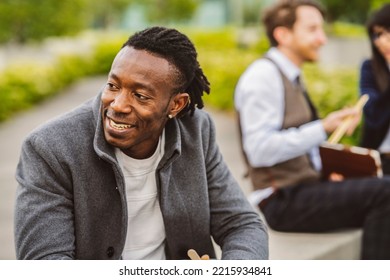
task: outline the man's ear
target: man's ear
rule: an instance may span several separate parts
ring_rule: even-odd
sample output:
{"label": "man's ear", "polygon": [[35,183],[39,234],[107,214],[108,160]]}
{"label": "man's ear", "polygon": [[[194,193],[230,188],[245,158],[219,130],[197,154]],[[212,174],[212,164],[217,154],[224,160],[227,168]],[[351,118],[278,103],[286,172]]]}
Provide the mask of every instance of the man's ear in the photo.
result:
{"label": "man's ear", "polygon": [[275,28],[273,33],[274,37],[278,43],[278,45],[284,46],[284,45],[288,44],[289,41],[291,37],[291,32],[292,32],[289,28],[281,26]]}
{"label": "man's ear", "polygon": [[179,93],[175,95],[171,102],[171,105],[169,113],[169,118],[172,118],[179,114],[187,105],[190,101],[190,97],[188,93]]}

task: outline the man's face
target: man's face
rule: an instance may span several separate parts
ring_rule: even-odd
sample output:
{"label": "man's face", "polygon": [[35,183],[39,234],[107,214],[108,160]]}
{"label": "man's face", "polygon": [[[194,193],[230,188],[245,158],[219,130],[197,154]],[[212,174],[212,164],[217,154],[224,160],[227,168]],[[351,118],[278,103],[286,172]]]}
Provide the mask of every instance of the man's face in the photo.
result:
{"label": "man's face", "polygon": [[309,6],[300,6],[296,11],[297,19],[293,27],[290,31],[291,39],[288,46],[293,53],[298,63],[309,62],[313,62],[318,60],[320,47],[326,43],[326,36],[323,29],[323,18],[320,12],[316,8]]}
{"label": "man's face", "polygon": [[131,47],[124,47],[118,54],[114,60],[107,82],[102,94],[102,111],[104,134],[107,142],[114,146],[119,148],[129,156],[140,159],[150,157],[154,152],[158,142],[159,137],[165,125],[173,100],[172,92],[174,88],[174,79],[173,68],[167,60],[156,56],[143,50],[137,50]]}

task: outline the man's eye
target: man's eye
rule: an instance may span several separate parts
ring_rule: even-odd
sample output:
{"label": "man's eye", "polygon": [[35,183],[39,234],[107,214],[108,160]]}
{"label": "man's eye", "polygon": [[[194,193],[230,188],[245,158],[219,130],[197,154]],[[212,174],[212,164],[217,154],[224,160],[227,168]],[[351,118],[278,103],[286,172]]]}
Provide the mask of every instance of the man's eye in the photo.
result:
{"label": "man's eye", "polygon": [[373,35],[374,39],[375,41],[375,39],[379,39],[383,34],[383,32],[375,32]]}
{"label": "man's eye", "polygon": [[109,81],[106,85],[106,87],[110,90],[116,90],[119,88],[112,83],[109,83]]}
{"label": "man's eye", "polygon": [[138,99],[144,101],[148,100],[149,98],[141,94],[136,92],[135,94],[134,92],[134,96]]}

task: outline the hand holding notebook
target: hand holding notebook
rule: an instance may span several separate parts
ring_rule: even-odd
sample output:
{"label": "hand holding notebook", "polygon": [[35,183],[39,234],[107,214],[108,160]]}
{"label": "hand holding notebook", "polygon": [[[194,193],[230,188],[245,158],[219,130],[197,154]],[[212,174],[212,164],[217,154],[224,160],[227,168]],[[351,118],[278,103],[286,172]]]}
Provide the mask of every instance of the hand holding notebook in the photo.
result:
{"label": "hand holding notebook", "polygon": [[[333,133],[329,138],[327,142],[323,143],[320,147],[320,154],[322,162],[322,172],[324,178],[329,178],[330,175],[334,173],[342,175],[345,178],[368,177],[374,176],[379,177],[383,177],[379,152],[375,150],[358,147],[348,147],[338,143],[350,126],[352,121],[352,117],[345,118],[341,124]],[[355,109],[361,111],[368,99],[368,95],[363,95],[359,100],[355,106]]]}

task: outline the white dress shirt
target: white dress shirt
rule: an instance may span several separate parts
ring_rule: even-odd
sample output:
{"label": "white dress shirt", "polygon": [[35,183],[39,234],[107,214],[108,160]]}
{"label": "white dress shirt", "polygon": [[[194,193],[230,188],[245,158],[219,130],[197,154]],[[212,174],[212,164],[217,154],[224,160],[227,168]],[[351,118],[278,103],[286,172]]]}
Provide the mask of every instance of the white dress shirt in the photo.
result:
{"label": "white dress shirt", "polygon": [[[267,59],[259,59],[252,63],[240,78],[235,91],[235,105],[237,110],[240,114],[241,126],[243,138],[243,147],[247,155],[249,163],[254,167],[269,167],[304,154],[309,153],[314,166],[318,170],[322,169],[318,151],[318,147],[327,137],[326,133],[320,120],[312,121],[297,128],[281,129],[283,124],[285,103],[283,82],[279,72],[275,65]],[[302,71],[276,48],[271,48],[267,54],[279,67],[290,81],[294,81]]]}

